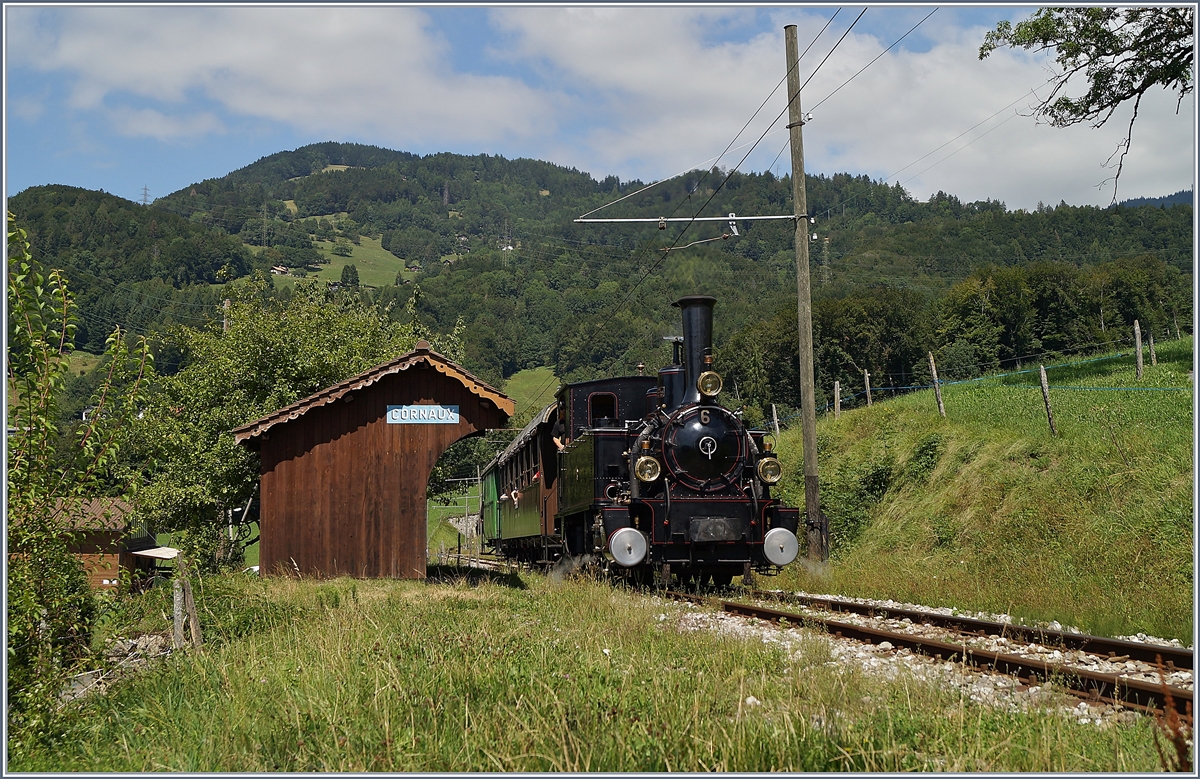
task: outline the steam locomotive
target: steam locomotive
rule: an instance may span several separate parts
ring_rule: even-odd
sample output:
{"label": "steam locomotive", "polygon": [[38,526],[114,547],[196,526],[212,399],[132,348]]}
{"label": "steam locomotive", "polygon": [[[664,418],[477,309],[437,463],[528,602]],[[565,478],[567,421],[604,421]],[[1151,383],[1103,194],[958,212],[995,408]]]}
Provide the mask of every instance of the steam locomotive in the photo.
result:
{"label": "steam locomotive", "polygon": [[737,414],[715,403],[723,382],[713,367],[712,345],[713,297],[693,294],[673,303],[682,310],[683,338],[673,342],[673,364],[661,369],[656,377],[630,376],[567,384],[558,389],[555,402],[540,411],[507,448],[488,464],[482,475],[482,521],[484,541],[499,554],[522,562],[552,564],[564,559],[591,556],[603,560],[606,567],[637,582],[648,583],[653,578],[728,585],[734,576],[777,572],[797,557],[799,509],[785,507],[770,494],[783,472],[765,432],[748,430]]}

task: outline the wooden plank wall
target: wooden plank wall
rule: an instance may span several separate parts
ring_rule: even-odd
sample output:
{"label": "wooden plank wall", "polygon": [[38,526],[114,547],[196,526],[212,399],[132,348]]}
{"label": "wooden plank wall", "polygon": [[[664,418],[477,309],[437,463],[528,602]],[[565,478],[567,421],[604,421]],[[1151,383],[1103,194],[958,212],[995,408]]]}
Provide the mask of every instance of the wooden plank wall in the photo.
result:
{"label": "wooden plank wall", "polygon": [[[289,572],[321,576],[348,575],[363,577],[424,578],[426,569],[426,485],[431,470],[442,453],[457,440],[505,425],[506,416],[490,402],[486,404],[459,381],[423,364],[387,377],[345,399],[312,409],[299,418],[271,428],[260,448],[262,465],[260,532],[260,564],[264,573]],[[459,424],[386,424],[386,406],[411,404],[459,405]]]}

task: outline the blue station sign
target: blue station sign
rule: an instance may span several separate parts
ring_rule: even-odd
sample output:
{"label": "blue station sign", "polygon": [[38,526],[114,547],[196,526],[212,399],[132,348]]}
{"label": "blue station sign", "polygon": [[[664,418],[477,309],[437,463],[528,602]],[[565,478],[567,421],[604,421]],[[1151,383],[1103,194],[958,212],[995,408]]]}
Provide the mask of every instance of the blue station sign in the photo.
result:
{"label": "blue station sign", "polygon": [[388,405],[386,419],[387,424],[458,424],[460,419],[459,414],[459,406],[455,405]]}

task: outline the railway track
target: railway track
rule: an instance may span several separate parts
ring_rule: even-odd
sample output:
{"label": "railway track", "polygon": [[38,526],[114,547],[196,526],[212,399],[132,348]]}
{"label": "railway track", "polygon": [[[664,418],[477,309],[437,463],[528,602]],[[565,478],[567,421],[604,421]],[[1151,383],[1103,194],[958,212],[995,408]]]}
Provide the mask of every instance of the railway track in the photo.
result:
{"label": "railway track", "polygon": [[986,620],[956,615],[941,614],[895,606],[886,606],[835,599],[774,592],[754,591],[750,597],[796,604],[824,611],[852,613],[872,617],[886,617],[941,627],[969,636],[993,635],[1042,645],[1074,650],[1111,659],[1132,660],[1153,665],[1159,656],[1167,671],[1194,669],[1194,654],[1192,650],[1173,646],[1152,644]]}
{"label": "railway track", "polygon": [[[948,661],[962,662],[976,668],[1012,676],[1029,685],[1043,685],[1050,681],[1086,701],[1145,711],[1162,710],[1168,695],[1182,714],[1193,702],[1193,689],[1166,683],[1161,676],[1155,681],[1136,678],[1126,673],[1100,671],[1085,667],[1077,656],[1084,654],[1106,661],[1131,659],[1124,651],[1132,645],[1162,657],[1163,672],[1177,677],[1182,673],[1166,669],[1192,668],[1191,650],[1104,638],[896,608],[873,607],[829,599],[811,598],[804,605],[816,610],[824,606],[855,607],[825,610],[853,611],[860,617],[855,621],[825,617],[809,611],[803,613],[789,612],[754,604],[714,599],[687,593],[667,592],[667,596],[688,602],[713,605],[730,614],[769,622],[820,627],[833,636],[875,644],[889,643],[894,648],[902,648]],[[1022,655],[1019,647],[1013,651],[999,652],[971,645],[981,634],[1025,641],[1041,650],[1063,636],[1062,647],[1077,654],[1073,663],[1058,649],[1055,661]],[[880,627],[889,620],[937,626],[936,635]],[[863,616],[879,624],[864,624]],[[1141,663],[1156,663],[1155,657]],[[1109,654],[1121,650],[1122,655]]]}

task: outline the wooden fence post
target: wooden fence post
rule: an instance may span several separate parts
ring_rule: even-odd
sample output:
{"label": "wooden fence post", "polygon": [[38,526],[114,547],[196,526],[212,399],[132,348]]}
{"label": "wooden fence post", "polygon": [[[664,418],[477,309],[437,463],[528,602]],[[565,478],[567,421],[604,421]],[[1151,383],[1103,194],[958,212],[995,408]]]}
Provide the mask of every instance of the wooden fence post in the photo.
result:
{"label": "wooden fence post", "polygon": [[773,402],[771,405],[774,431],[777,440],[777,442],[780,436],[780,431],[778,418],[776,406]]}
{"label": "wooden fence post", "polygon": [[840,381],[835,381],[834,386],[834,409],[835,419],[840,418],[841,408],[841,404]]}
{"label": "wooden fence post", "polygon": [[931,350],[928,354],[932,377],[938,409],[941,416],[945,419],[946,415],[941,390],[938,378],[934,356]]}
{"label": "wooden fence post", "polygon": [[1148,336],[1149,342],[1149,349],[1152,366],[1157,366],[1157,359],[1153,334],[1149,332]]}
{"label": "wooden fence post", "polygon": [[176,558],[175,578],[173,582],[174,592],[174,648],[181,648],[184,644],[184,625],[186,619],[191,638],[191,645],[198,650],[203,644],[200,627],[191,584],[188,574],[188,567],[181,558]]}
{"label": "wooden fence post", "polygon": [[872,404],[872,399],[871,388],[869,379],[871,374],[865,369],[863,370],[864,378],[864,385],[865,385],[867,404],[869,408]]}
{"label": "wooden fence post", "polygon": [[1134,324],[1134,332],[1136,363],[1136,379],[1140,381],[1143,377],[1143,358],[1141,333],[1139,321],[1135,319]]}
{"label": "wooden fence post", "polygon": [[183,586],[185,606],[187,613],[192,646],[196,649],[199,649],[203,643],[198,616],[194,600],[192,588],[190,580],[184,580]]}
{"label": "wooden fence post", "polygon": [[173,581],[173,649],[181,649],[184,645],[184,597],[182,583],[177,567],[175,577]]}
{"label": "wooden fence post", "polygon": [[1053,436],[1057,434],[1056,426],[1053,418],[1047,378],[1044,365],[1040,365],[1040,379],[1042,392],[1049,424]]}

